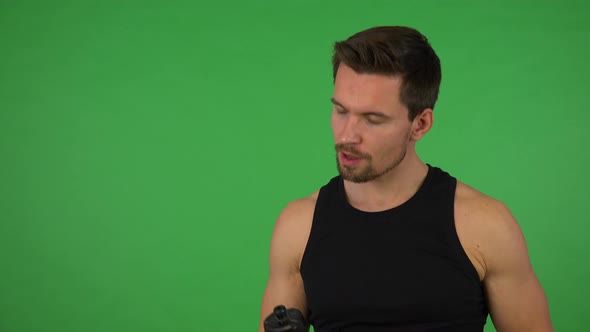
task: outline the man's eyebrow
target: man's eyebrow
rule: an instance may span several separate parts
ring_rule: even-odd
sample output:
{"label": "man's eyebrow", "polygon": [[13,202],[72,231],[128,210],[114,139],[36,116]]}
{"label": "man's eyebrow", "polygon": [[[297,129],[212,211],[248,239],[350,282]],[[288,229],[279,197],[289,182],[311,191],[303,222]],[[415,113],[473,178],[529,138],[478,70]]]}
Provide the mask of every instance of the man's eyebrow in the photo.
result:
{"label": "man's eyebrow", "polygon": [[[376,116],[388,119],[391,117],[381,112],[375,111],[365,111],[367,112],[362,112],[362,114],[368,116],[373,115],[371,116]],[[349,111],[343,105],[334,98],[331,98],[331,102],[336,105],[347,111]]]}
{"label": "man's eyebrow", "polygon": [[330,99],[332,103],[344,109],[345,110],[347,110],[343,105],[334,98],[333,97]]}

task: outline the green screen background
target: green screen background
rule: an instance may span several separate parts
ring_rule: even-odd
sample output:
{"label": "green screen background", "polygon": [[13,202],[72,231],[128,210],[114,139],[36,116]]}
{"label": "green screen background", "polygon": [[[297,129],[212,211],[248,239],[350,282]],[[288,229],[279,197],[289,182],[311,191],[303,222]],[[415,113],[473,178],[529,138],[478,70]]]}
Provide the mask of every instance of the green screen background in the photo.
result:
{"label": "green screen background", "polygon": [[[442,61],[443,81],[433,129],[417,147],[424,161],[443,168],[461,180],[506,203],[519,221],[528,242],[531,259],[549,300],[556,331],[583,331],[590,323],[588,299],[588,177],[584,175],[590,154],[587,105],[590,50],[588,46],[590,5],[583,1],[478,2],[474,1],[345,1],[240,2],[159,1],[72,1],[0,2],[0,332],[256,331],[261,299],[266,280],[269,241],[276,216],[289,201],[312,193],[336,174],[329,120],[332,87],[330,59],[332,43],[373,25],[410,25],[427,35]],[[485,331],[495,331],[489,322]]]}

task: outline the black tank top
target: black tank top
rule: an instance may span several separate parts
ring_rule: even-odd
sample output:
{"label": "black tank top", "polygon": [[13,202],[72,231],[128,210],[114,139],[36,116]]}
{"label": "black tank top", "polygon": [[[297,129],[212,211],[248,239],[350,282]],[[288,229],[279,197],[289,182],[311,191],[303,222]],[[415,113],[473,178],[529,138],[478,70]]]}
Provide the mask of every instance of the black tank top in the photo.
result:
{"label": "black tank top", "polygon": [[307,300],[309,320],[316,332],[395,332],[449,331],[458,332],[482,332],[488,313],[483,288],[476,271],[459,242],[454,223],[454,198],[456,179],[438,168],[428,165],[429,169],[426,177],[419,189],[409,200],[397,207],[381,212],[364,212],[353,207],[347,201],[341,176],[335,177],[320,189],[316,204],[310,236],[302,259],[301,270]]}

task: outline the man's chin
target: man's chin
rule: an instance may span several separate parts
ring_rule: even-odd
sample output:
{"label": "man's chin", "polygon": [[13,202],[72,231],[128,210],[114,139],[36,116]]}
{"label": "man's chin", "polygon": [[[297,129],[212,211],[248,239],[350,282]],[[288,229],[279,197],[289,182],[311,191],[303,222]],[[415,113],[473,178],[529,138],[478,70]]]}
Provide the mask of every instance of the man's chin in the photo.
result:
{"label": "man's chin", "polygon": [[373,180],[373,178],[363,177],[356,177],[346,176],[342,176],[342,179],[350,182],[359,184],[362,183],[366,183],[372,180]]}
{"label": "man's chin", "polygon": [[355,183],[365,183],[371,181],[375,177],[372,177],[368,174],[363,174],[360,172],[354,172],[340,166],[338,168],[340,176],[345,180],[348,181]]}

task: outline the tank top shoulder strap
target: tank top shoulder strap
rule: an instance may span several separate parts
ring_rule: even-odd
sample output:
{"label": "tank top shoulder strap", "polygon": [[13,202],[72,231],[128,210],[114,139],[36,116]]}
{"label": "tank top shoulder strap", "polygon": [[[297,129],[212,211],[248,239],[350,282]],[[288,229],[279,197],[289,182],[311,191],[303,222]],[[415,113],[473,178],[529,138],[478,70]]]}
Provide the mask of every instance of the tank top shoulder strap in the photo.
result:
{"label": "tank top shoulder strap", "polygon": [[338,196],[339,184],[342,180],[340,176],[334,176],[330,181],[320,188],[316,201],[313,217],[310,238],[321,229],[328,227],[327,223],[329,223],[334,219],[332,215],[327,215],[334,211],[338,211],[340,207],[341,203]]}

